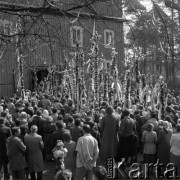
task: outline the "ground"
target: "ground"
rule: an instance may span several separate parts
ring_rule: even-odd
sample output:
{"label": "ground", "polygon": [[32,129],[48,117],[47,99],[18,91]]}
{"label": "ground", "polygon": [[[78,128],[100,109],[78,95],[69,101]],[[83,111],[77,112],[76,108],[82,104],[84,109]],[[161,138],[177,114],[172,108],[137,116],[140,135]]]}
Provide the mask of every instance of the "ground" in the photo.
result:
{"label": "ground", "polygon": [[[45,163],[45,171],[43,173],[43,180],[54,180],[54,178],[55,170],[54,172],[55,166],[53,162],[47,162],[49,163]],[[0,180],[5,180],[1,177],[0,175]],[[12,177],[9,179],[12,180]]]}
{"label": "ground", "polygon": [[[46,163],[45,164],[45,169],[43,173],[43,180],[54,180],[55,174],[55,166],[54,162],[48,162]],[[138,161],[142,166],[143,167],[143,165],[139,162],[142,162],[142,155],[139,155],[138,157]],[[119,175],[118,177],[119,178],[114,180],[123,180],[128,178],[121,178],[123,177]],[[150,176],[148,179],[152,180],[154,179],[158,179],[154,177],[156,176],[152,175],[154,176]],[[125,170],[127,173],[127,175],[130,170],[130,168],[126,168]],[[0,180],[5,180],[1,177],[0,175]],[[12,180],[12,178],[9,179]],[[144,171],[143,169],[141,170]]]}
{"label": "ground", "polygon": [[45,171],[43,173],[43,178],[44,176],[43,180],[53,180],[55,175],[55,164],[52,162],[48,162],[50,163],[45,163]]}

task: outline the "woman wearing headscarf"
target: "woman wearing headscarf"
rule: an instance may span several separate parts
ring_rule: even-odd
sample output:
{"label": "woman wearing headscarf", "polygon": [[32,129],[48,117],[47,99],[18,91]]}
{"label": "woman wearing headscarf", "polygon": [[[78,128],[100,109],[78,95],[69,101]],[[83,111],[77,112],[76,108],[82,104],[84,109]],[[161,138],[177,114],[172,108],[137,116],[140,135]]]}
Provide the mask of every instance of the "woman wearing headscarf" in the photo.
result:
{"label": "woman wearing headscarf", "polygon": [[41,115],[45,120],[48,116],[49,118],[49,114],[48,110],[44,109],[42,115]]}
{"label": "woman wearing headscarf", "polygon": [[3,106],[0,105],[0,115],[1,113],[2,111],[3,113]]}
{"label": "woman wearing headscarf", "polygon": [[56,129],[55,125],[54,125],[52,117],[48,116],[47,116],[45,120],[45,122],[43,126],[43,130],[44,136],[43,135],[44,140],[43,138],[44,144],[44,150],[45,160],[50,161],[52,160],[52,156],[53,142],[52,140],[53,136],[52,138],[53,133]]}
{"label": "woman wearing headscarf", "polygon": [[168,127],[169,125],[172,130],[173,126],[174,128],[176,124],[169,115],[166,115],[164,119],[164,120],[168,122]]}
{"label": "woman wearing headscarf", "polygon": [[18,120],[17,118],[16,123],[20,128],[21,126],[25,127],[28,131],[28,116],[26,112],[21,112],[19,115]]}
{"label": "woman wearing headscarf", "polygon": [[166,168],[166,166],[170,161],[170,140],[173,130],[169,128],[168,123],[167,121],[163,121],[162,124],[162,128],[159,130],[157,144],[157,159],[159,159],[159,163],[162,163]]}

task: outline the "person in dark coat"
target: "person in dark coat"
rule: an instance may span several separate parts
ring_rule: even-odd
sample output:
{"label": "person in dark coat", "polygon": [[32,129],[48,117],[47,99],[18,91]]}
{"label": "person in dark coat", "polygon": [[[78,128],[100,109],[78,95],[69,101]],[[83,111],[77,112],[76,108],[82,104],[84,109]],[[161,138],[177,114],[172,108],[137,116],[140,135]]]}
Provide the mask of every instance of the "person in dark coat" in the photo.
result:
{"label": "person in dark coat", "polygon": [[19,127],[13,127],[12,130],[12,136],[8,138],[7,148],[8,150],[9,163],[9,167],[12,173],[13,180],[18,180],[23,179],[21,180],[25,179],[25,169],[27,166],[25,156],[26,147],[22,141],[18,136],[19,136],[21,131]]}
{"label": "person in dark coat", "polygon": [[64,141],[63,137],[64,133],[66,133],[70,132],[70,131],[64,128],[64,123],[60,122],[57,122],[56,124],[56,128],[57,128],[53,133],[52,135],[53,147],[55,147],[57,142],[57,140],[61,140]]}
{"label": "person in dark coat", "polygon": [[94,121],[89,121],[88,123],[91,129],[91,135],[96,139],[98,143],[98,144],[99,149],[101,145],[101,141],[100,132],[99,134],[98,130],[96,130]]}
{"label": "person in dark coat", "polygon": [[11,135],[11,131],[10,128],[5,126],[4,123],[4,119],[0,118],[0,172],[3,166],[4,174],[4,179],[9,179],[8,163],[9,162],[7,154],[7,138]]}
{"label": "person in dark coat", "polygon": [[45,121],[43,128],[43,130],[44,136],[43,134],[44,148],[45,158],[47,161],[51,161],[52,159],[52,152],[53,146],[52,142],[53,143],[52,139],[53,137],[53,133],[56,129],[56,128],[53,122],[51,121],[53,121],[52,117],[48,116]]}
{"label": "person in dark coat", "polygon": [[166,168],[166,166],[170,161],[170,147],[171,149],[170,142],[171,136],[173,131],[172,130],[168,128],[168,123],[165,121],[163,121],[163,128],[159,131],[158,135],[157,146],[158,144],[157,148],[158,146],[157,153],[157,158],[159,159],[159,163],[162,163]]}
{"label": "person in dark coat", "polygon": [[31,118],[33,115],[33,111],[29,109],[29,103],[27,103],[29,102],[25,103],[25,108],[21,111],[28,113],[26,114],[30,115]]}
{"label": "person in dark coat", "polygon": [[135,121],[136,127],[136,131],[138,138],[138,140],[137,147],[140,152],[142,145],[141,139],[142,135],[142,117],[140,116],[140,112],[139,111],[135,111],[134,114]]}
{"label": "person in dark coat", "polygon": [[102,135],[102,139],[100,151],[99,156],[100,154],[100,159],[103,163],[104,162],[108,159],[106,158],[116,158],[117,154],[118,140],[118,135],[119,121],[118,117],[117,117],[112,113],[114,112],[113,107],[109,106],[108,106],[106,110],[106,114],[102,119],[101,125]]}
{"label": "person in dark coat", "polygon": [[[28,131],[26,127],[22,126],[20,128],[21,132],[19,136],[19,137],[23,142],[24,144],[24,139],[27,134]],[[25,168],[25,174],[27,180],[29,176],[28,167]],[[27,156],[25,152],[25,157],[27,161]]]}
{"label": "person in dark coat", "polygon": [[67,122],[66,129],[71,130],[71,128],[75,127],[74,126],[74,120],[73,116],[69,116],[67,120]]}
{"label": "person in dark coat", "polygon": [[79,138],[79,137],[83,136],[83,131],[80,125],[81,122],[79,118],[78,117],[75,121],[75,126],[70,129],[71,134],[72,136],[72,140],[77,143],[77,141]]}
{"label": "person in dark coat", "polygon": [[133,159],[137,152],[137,136],[135,132],[136,132],[136,127],[135,120],[130,117],[130,113],[129,110],[123,110],[121,118],[122,118],[119,131],[119,135],[120,141],[118,149],[118,160],[121,160],[121,158],[125,158],[125,162],[127,162],[129,157],[130,161],[130,164],[133,160]]}
{"label": "person in dark coat", "polygon": [[41,114],[42,114],[41,110],[37,110],[36,113],[36,114],[32,119],[32,120],[29,124],[29,129],[32,125],[36,125],[38,128],[38,132],[37,133],[42,136],[43,136],[43,126],[45,122],[45,120],[46,119],[42,118]]}
{"label": "person in dark coat", "polygon": [[41,136],[37,134],[38,129],[37,126],[33,125],[30,130],[32,132],[28,135],[24,137],[26,138],[24,139],[26,147],[27,147],[27,162],[29,173],[30,171],[31,180],[36,180],[36,175],[35,175],[37,172],[37,180],[42,180],[42,173],[44,169],[43,155],[42,151],[44,147],[44,142],[43,144],[42,138]]}
{"label": "person in dark coat", "polygon": [[51,100],[50,102],[49,97],[46,93],[41,100],[38,105],[38,107],[43,107],[41,108],[49,110],[51,106]]}

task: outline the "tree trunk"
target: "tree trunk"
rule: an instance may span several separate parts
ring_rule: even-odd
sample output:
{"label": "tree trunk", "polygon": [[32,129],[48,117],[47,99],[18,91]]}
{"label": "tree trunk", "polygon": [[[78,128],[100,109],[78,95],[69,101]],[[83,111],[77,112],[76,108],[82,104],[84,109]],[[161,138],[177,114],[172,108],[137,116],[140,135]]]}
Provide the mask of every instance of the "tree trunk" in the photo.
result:
{"label": "tree trunk", "polygon": [[143,53],[145,57],[144,57],[143,70],[145,72],[143,72],[146,76],[147,70],[147,62],[146,55],[147,49],[145,44],[144,43]]}
{"label": "tree trunk", "polygon": [[[171,51],[172,57],[172,68],[171,66],[172,70],[171,68],[172,72],[172,85],[174,88],[176,80],[175,71],[175,56],[174,52],[175,54],[174,49],[174,9],[172,9],[172,48],[171,49],[172,53]],[[174,2],[173,0],[171,1]]]}
{"label": "tree trunk", "polygon": [[[165,59],[164,63],[165,62],[164,64],[165,68],[166,80],[168,83],[170,79],[169,75],[170,73],[169,72],[169,67],[168,56],[166,53],[164,57]],[[166,52],[168,52],[168,48],[166,48]]]}

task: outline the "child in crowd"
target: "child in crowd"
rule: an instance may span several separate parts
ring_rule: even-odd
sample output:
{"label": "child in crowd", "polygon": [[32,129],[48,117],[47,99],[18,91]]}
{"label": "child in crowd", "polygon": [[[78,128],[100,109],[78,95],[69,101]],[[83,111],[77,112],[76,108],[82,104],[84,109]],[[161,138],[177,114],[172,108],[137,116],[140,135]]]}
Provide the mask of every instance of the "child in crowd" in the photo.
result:
{"label": "child in crowd", "polygon": [[64,148],[64,144],[61,140],[57,140],[57,144],[55,148],[52,150],[53,154],[54,159],[55,157],[56,167],[56,172],[60,170],[64,170],[65,169],[64,162],[64,158],[65,158],[67,154],[67,150],[68,149]]}

